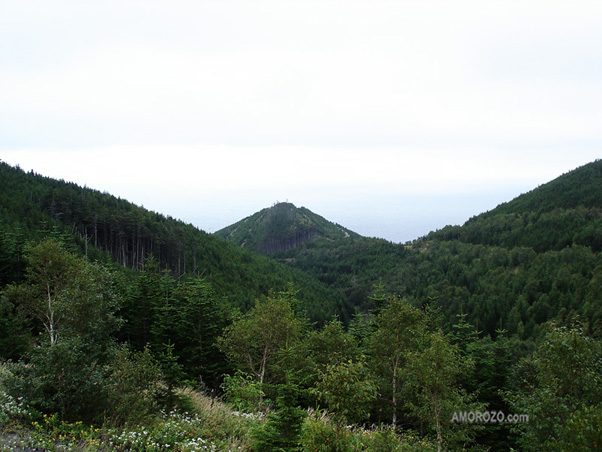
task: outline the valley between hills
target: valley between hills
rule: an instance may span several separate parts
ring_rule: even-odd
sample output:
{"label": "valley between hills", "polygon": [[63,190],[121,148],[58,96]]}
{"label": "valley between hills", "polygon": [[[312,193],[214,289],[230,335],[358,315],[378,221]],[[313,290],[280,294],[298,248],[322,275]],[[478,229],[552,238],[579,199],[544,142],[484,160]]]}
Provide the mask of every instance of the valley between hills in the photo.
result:
{"label": "valley between hills", "polygon": [[[211,235],[169,216],[144,209],[116,196],[0,163],[0,450],[251,450],[255,451],[508,450],[598,450],[602,430],[602,161],[596,160],[457,226],[448,226],[402,245],[362,236],[292,203],[277,203]],[[468,413],[488,413],[489,420],[478,423],[457,421]],[[497,414],[526,416],[519,423],[490,421]]]}

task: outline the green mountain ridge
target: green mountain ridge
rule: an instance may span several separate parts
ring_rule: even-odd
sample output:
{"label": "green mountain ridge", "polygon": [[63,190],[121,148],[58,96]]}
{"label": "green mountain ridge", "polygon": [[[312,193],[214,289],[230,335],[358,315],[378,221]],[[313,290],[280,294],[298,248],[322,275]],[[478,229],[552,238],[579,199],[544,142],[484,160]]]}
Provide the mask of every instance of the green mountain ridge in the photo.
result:
{"label": "green mountain ridge", "polygon": [[250,249],[261,254],[271,254],[297,247],[308,241],[320,238],[331,240],[336,240],[361,237],[358,234],[339,225],[331,222],[304,207],[297,207],[291,203],[277,203],[214,233],[215,235],[231,242],[243,248]]}
{"label": "green mountain ridge", "polygon": [[[360,450],[368,452],[387,450],[528,450],[597,450],[602,429],[602,253],[599,236],[602,207],[601,164],[598,160],[466,222],[463,226],[449,226],[405,245],[360,236],[290,203],[278,204],[248,218],[229,230],[231,242],[110,195],[0,164],[0,444],[15,449],[121,450],[233,448],[262,451]],[[515,413],[530,419],[511,425],[471,425],[466,412]],[[208,416],[218,394],[238,411]],[[249,423],[243,442],[232,442],[243,433],[231,420]],[[211,397],[201,406],[191,402],[211,387]],[[258,245],[270,256],[262,256],[249,249]],[[468,422],[454,422],[460,412]]]}
{"label": "green mountain ridge", "polygon": [[[602,161],[598,160],[570,172],[486,213],[471,218],[463,226],[449,226],[404,245],[360,236],[309,211],[289,203],[281,203],[257,213],[215,234],[208,234],[182,222],[138,207],[124,200],[86,188],[44,177],[2,164],[0,170],[2,193],[0,205],[0,263],[5,284],[19,272],[18,246],[29,239],[56,231],[69,236],[75,245],[92,259],[116,262],[121,267],[135,269],[143,267],[146,253],[153,252],[162,269],[168,269],[178,278],[191,274],[200,274],[215,287],[217,293],[228,297],[235,306],[248,309],[256,299],[273,290],[283,290],[288,282],[293,282],[312,320],[322,322],[337,313],[345,323],[349,321],[354,311],[364,312],[374,306],[371,296],[376,285],[381,285],[385,291],[409,298],[417,305],[432,304],[439,308],[446,323],[451,325],[458,314],[466,314],[468,320],[486,333],[494,335],[500,327],[524,339],[540,335],[539,325],[551,320],[563,323],[579,320],[591,331],[602,334],[602,256]],[[253,250],[269,253],[269,257],[256,254]],[[219,239],[220,234],[233,243]]]}
{"label": "green mountain ridge", "polygon": [[168,270],[179,279],[198,274],[211,283],[220,296],[227,296],[232,304],[245,310],[252,306],[256,299],[265,295],[271,290],[285,290],[290,281],[300,292],[300,297],[312,320],[322,322],[335,314],[348,318],[349,313],[339,292],[330,288],[304,273],[228,243],[189,224],[143,208],[115,196],[71,183],[42,176],[32,172],[28,173],[4,163],[0,163],[0,268],[2,272],[0,283],[6,284],[19,277],[19,254],[26,242],[53,234],[59,234],[72,244],[79,252],[116,268],[136,270],[144,269],[147,257],[151,254],[156,258],[161,269]]}
{"label": "green mountain ridge", "polygon": [[380,283],[387,292],[411,298],[416,305],[433,304],[440,309],[445,323],[453,324],[457,315],[465,314],[470,322],[485,333],[495,335],[499,327],[524,339],[538,336],[541,332],[539,326],[550,320],[563,324],[579,320],[591,331],[602,335],[602,300],[600,282],[602,278],[602,176],[602,161],[595,161],[570,172],[486,213],[471,218],[463,226],[448,226],[405,245],[361,237],[350,240],[312,240],[290,249],[271,254],[273,258],[312,275],[324,283],[345,293],[348,304],[362,311],[372,308],[371,294]]}
{"label": "green mountain ridge", "polygon": [[455,240],[467,243],[502,246],[507,248],[518,246],[530,247],[539,252],[562,249],[575,244],[588,247],[597,252],[602,250],[602,160],[597,160],[565,174],[537,188],[491,210],[468,220],[463,226],[449,226],[431,233],[427,237],[431,240]]}

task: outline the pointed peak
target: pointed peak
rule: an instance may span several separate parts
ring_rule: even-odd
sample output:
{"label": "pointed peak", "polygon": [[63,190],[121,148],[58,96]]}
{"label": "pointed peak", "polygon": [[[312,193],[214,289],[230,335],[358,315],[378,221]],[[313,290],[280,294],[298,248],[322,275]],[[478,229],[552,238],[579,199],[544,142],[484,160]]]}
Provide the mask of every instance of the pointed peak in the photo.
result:
{"label": "pointed peak", "polygon": [[217,236],[241,246],[263,254],[270,254],[296,247],[310,240],[322,237],[327,239],[334,240],[358,237],[359,235],[327,220],[304,207],[298,207],[288,202],[277,202],[269,208],[264,209],[242,220],[215,233]]}

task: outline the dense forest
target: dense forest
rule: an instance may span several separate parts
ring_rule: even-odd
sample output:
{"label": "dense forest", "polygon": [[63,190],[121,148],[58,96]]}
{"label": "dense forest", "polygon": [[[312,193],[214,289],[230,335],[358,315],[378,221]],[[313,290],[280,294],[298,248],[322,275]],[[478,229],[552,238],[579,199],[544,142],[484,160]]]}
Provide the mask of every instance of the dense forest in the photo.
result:
{"label": "dense forest", "polygon": [[270,208],[264,209],[234,224],[215,232],[216,236],[223,238],[243,248],[249,249],[262,254],[270,254],[295,248],[310,240],[320,237],[329,240],[335,240],[360,237],[358,234],[331,222],[303,207],[297,208],[291,203],[284,202],[275,204]]}
{"label": "dense forest", "polygon": [[[181,221],[150,211],[109,194],[31,173],[0,163],[0,253],[6,253],[2,261],[9,266],[20,261],[19,254],[26,242],[53,234],[61,236],[74,250],[92,260],[113,268],[117,265],[125,269],[140,270],[145,268],[147,256],[153,256],[160,270],[166,270],[177,279],[199,276],[210,282],[219,295],[228,296],[231,303],[244,310],[250,308],[257,297],[267,294],[269,290],[284,290],[288,282],[292,282],[303,292],[302,301],[314,320],[322,323],[336,313],[349,314],[339,293],[302,272],[296,271],[257,254],[232,246],[217,238]],[[4,270],[0,278],[10,274],[9,280],[16,278],[15,268]]]}
{"label": "dense forest", "polygon": [[313,275],[330,286],[339,288],[346,296],[349,304],[364,310],[372,307],[369,297],[374,284],[382,283],[388,292],[412,299],[415,304],[431,303],[439,308],[446,324],[450,325],[458,315],[465,314],[468,321],[481,331],[494,337],[496,329],[503,329],[523,340],[538,339],[543,332],[540,326],[551,320],[566,325],[578,320],[590,335],[599,338],[602,333],[602,302],[600,298],[602,275],[600,252],[602,245],[602,161],[596,161],[559,178],[491,211],[470,219],[462,226],[449,226],[406,244],[394,244],[381,239],[355,238],[348,240],[314,240],[294,249],[274,254],[275,259]]}
{"label": "dense forest", "polygon": [[450,226],[404,245],[362,237],[290,203],[277,204],[220,232],[225,240],[110,195],[0,164],[0,450],[351,451],[415,451],[600,450],[602,442],[602,275],[600,223],[602,208],[602,162],[596,161],[466,222],[463,226]]}

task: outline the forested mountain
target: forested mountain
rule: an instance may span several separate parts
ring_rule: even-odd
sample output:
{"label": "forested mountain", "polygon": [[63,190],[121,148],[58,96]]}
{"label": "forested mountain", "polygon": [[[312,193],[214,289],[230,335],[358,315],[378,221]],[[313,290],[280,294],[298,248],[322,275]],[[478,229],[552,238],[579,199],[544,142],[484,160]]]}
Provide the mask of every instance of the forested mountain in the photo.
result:
{"label": "forested mountain", "polygon": [[112,264],[117,263],[123,268],[138,270],[143,269],[147,258],[151,255],[157,260],[159,269],[166,269],[177,278],[197,275],[212,283],[218,295],[227,296],[231,304],[247,310],[259,296],[263,296],[271,290],[284,290],[291,281],[302,293],[301,298],[312,319],[322,322],[336,313],[346,317],[348,313],[341,295],[308,275],[226,242],[191,225],[167,216],[147,210],[115,196],[71,183],[42,176],[0,163],[0,264],[2,281],[9,282],[17,276],[20,250],[28,240],[54,234],[61,234],[90,259]]}
{"label": "forested mountain", "polygon": [[451,240],[477,244],[502,246],[506,248],[525,246],[540,252],[555,250],[561,250],[567,246],[578,245],[586,246],[597,252],[602,249],[602,161],[598,160],[561,176],[558,178],[488,212],[472,218],[461,227],[447,227],[428,236],[431,240]]}
{"label": "forested mountain", "polygon": [[244,248],[263,254],[270,254],[294,248],[312,239],[320,238],[334,240],[358,237],[360,235],[331,222],[303,207],[298,208],[291,203],[275,203],[271,208],[264,209],[236,223],[218,231],[214,234]]}
{"label": "forested mountain", "polygon": [[568,173],[491,211],[470,219],[462,226],[449,226],[405,245],[395,244],[382,240],[356,237],[348,240],[315,240],[272,255],[282,262],[311,274],[322,281],[344,292],[349,303],[364,311],[371,307],[370,294],[376,284],[382,283],[387,291],[410,297],[418,304],[429,303],[439,307],[446,322],[451,325],[458,314],[466,314],[468,320],[486,333],[494,335],[497,329],[503,328],[523,339],[541,335],[539,325],[553,319],[565,323],[580,319],[595,335],[602,335],[602,255],[602,161],[596,161]]}
{"label": "forested mountain", "polygon": [[[230,450],[327,452],[478,451],[599,450],[602,433],[602,260],[598,238],[601,164],[598,160],[457,227],[448,227],[404,245],[362,237],[292,204],[278,204],[226,230],[237,245],[107,194],[0,164],[0,450],[178,451]],[[256,254],[242,245],[269,253],[269,257]]]}

